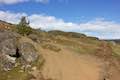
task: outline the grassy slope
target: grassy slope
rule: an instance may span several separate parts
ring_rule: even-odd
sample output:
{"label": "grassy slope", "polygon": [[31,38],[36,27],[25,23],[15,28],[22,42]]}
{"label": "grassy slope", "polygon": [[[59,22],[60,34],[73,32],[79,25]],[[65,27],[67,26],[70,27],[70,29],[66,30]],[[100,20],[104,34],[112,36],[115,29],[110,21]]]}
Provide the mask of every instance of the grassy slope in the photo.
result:
{"label": "grassy slope", "polygon": [[[46,32],[42,31],[40,32],[37,30],[33,30],[33,34],[37,35],[39,38],[41,42],[40,43],[32,41],[32,40],[27,37],[27,36],[23,38],[23,41],[28,41],[34,44],[34,45],[39,52],[40,54],[40,50],[39,47],[40,47],[46,50],[48,49],[55,52],[55,53],[59,53],[59,51],[63,49],[63,48],[78,54],[88,54],[92,55],[96,53],[96,51],[98,51],[101,46],[99,45],[106,43],[110,44],[112,50],[112,54],[116,57],[119,57],[120,55],[120,45],[118,44],[114,45],[111,43],[106,42],[98,40],[97,38],[89,37],[86,36],[82,34],[74,33],[70,33],[60,32],[62,31],[58,32],[57,31],[53,32],[55,31],[50,32]],[[18,68],[16,68],[9,72],[1,72],[0,70],[0,80],[10,80],[10,75],[11,77],[11,79],[14,80],[14,79],[17,80],[25,80],[29,78],[29,74],[26,72],[22,72],[24,73],[19,72],[20,70],[19,66]],[[41,66],[39,64],[39,62],[37,66]],[[16,29],[11,29],[14,30]]]}

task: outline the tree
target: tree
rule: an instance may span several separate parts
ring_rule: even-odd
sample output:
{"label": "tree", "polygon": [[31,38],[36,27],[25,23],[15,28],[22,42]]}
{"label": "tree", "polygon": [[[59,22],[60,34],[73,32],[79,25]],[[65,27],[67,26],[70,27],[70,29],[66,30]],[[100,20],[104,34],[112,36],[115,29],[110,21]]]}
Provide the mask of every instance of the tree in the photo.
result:
{"label": "tree", "polygon": [[27,26],[29,26],[29,20],[28,23],[25,16],[24,15],[21,19],[20,23],[19,24]]}
{"label": "tree", "polygon": [[28,23],[25,16],[24,15],[21,19],[20,23],[17,25],[17,32],[21,34],[22,35],[28,35],[33,32],[32,31],[32,30],[29,25],[29,20]]}

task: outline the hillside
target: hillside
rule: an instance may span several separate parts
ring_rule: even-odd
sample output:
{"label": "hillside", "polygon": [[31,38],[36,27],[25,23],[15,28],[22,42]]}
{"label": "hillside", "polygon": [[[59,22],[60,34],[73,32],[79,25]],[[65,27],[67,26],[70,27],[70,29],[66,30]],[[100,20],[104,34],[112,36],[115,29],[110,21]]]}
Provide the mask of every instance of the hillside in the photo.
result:
{"label": "hillside", "polygon": [[[52,31],[45,31],[34,29],[32,29],[31,33],[27,35],[22,35],[18,32],[17,27],[16,25],[10,24],[6,22],[0,21],[0,73],[0,80],[119,80],[120,78],[120,45],[117,43],[115,44],[112,42],[101,40],[97,39],[99,38],[91,37],[87,36],[83,34],[72,32],[65,32],[56,30]],[[7,24],[7,29],[6,27]]]}
{"label": "hillside", "polygon": [[105,40],[107,41],[116,42],[114,43],[120,44],[120,39],[112,39],[110,40]]}

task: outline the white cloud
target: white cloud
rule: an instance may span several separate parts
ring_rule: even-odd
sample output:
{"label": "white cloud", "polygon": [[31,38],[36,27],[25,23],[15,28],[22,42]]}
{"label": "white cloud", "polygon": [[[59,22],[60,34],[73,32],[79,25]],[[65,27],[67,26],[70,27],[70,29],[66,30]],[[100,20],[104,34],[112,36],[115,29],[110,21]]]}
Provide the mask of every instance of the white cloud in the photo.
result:
{"label": "white cloud", "polygon": [[[40,14],[33,14],[29,16],[28,15],[28,19],[29,19],[31,23],[30,22],[31,27],[36,28],[41,28],[47,30],[61,30],[66,31],[81,32],[86,34],[90,36],[95,36],[100,38],[103,39],[108,38],[106,39],[119,38],[120,40],[120,24],[116,23],[112,21],[107,21],[104,19],[98,19],[89,21],[85,23],[80,23],[80,24],[69,22],[65,22],[65,21],[61,19],[57,19],[57,18],[53,16],[49,16]],[[27,16],[27,14],[23,13],[14,13],[7,11],[0,11],[0,19],[8,22],[14,23],[18,23],[22,15],[23,17],[23,15]]]}
{"label": "white cloud", "polygon": [[49,0],[36,0],[36,2],[39,2],[44,4],[49,2]]}
{"label": "white cloud", "polygon": [[14,4],[23,2],[30,1],[28,0],[0,0],[0,4]]}
{"label": "white cloud", "polygon": [[[7,4],[7,5],[20,3],[27,2],[35,2],[45,4],[50,2],[52,0],[0,0],[0,4]],[[70,1],[68,0],[57,0],[55,1],[67,3]]]}
{"label": "white cloud", "polygon": [[14,13],[7,11],[0,11],[0,20],[6,21],[12,23],[18,23],[21,17],[23,16],[27,16],[27,14],[23,13]]}
{"label": "white cloud", "polygon": [[49,2],[49,0],[0,0],[0,4],[15,4],[25,2],[30,2],[30,1],[42,3],[44,4]]}

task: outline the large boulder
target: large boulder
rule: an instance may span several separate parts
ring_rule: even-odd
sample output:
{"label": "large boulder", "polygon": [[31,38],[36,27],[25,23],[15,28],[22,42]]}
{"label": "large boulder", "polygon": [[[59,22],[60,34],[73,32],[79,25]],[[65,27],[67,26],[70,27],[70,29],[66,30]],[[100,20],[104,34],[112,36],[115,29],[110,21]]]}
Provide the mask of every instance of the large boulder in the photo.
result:
{"label": "large boulder", "polygon": [[9,31],[5,30],[0,30],[0,67],[3,67],[0,69],[8,70],[12,69],[14,67],[15,63],[16,57],[14,57],[12,56],[16,55],[16,51],[17,47],[16,46],[17,38],[21,36],[20,35],[14,32]]}
{"label": "large boulder", "polygon": [[14,69],[15,63],[15,59],[17,58],[11,57],[8,55],[1,54],[0,57],[0,65],[1,69],[7,71],[12,69],[13,67]]}
{"label": "large boulder", "polygon": [[11,39],[17,39],[21,37],[20,34],[16,33],[17,32],[13,32],[6,30],[0,30],[0,42],[3,42],[4,40]]}
{"label": "large boulder", "polygon": [[29,64],[33,62],[38,59],[38,53],[34,46],[30,43],[26,42],[19,42],[20,37],[21,37],[18,33],[9,31],[4,31],[0,30],[0,69],[7,71],[12,69],[17,65],[15,65],[19,59],[21,61],[24,63],[26,63],[22,65]]}
{"label": "large boulder", "polygon": [[34,46],[30,43],[26,42],[22,42],[24,43],[20,43],[18,46],[19,52],[21,56],[24,60],[25,61],[28,63],[30,63],[38,59],[38,55],[37,51]]}
{"label": "large boulder", "polygon": [[1,47],[0,45],[0,55],[1,55],[0,59],[1,63],[0,63],[2,68],[6,71],[12,69],[14,67],[15,63],[16,57],[12,57],[15,55],[16,55],[16,47],[15,40],[11,39],[6,40],[8,39],[4,40],[4,41],[0,43]]}
{"label": "large boulder", "polygon": [[1,47],[0,45],[1,53],[12,56],[15,55],[16,55],[16,49],[17,49],[16,45],[16,41],[13,39],[8,39],[4,40],[4,41],[0,43]]}

